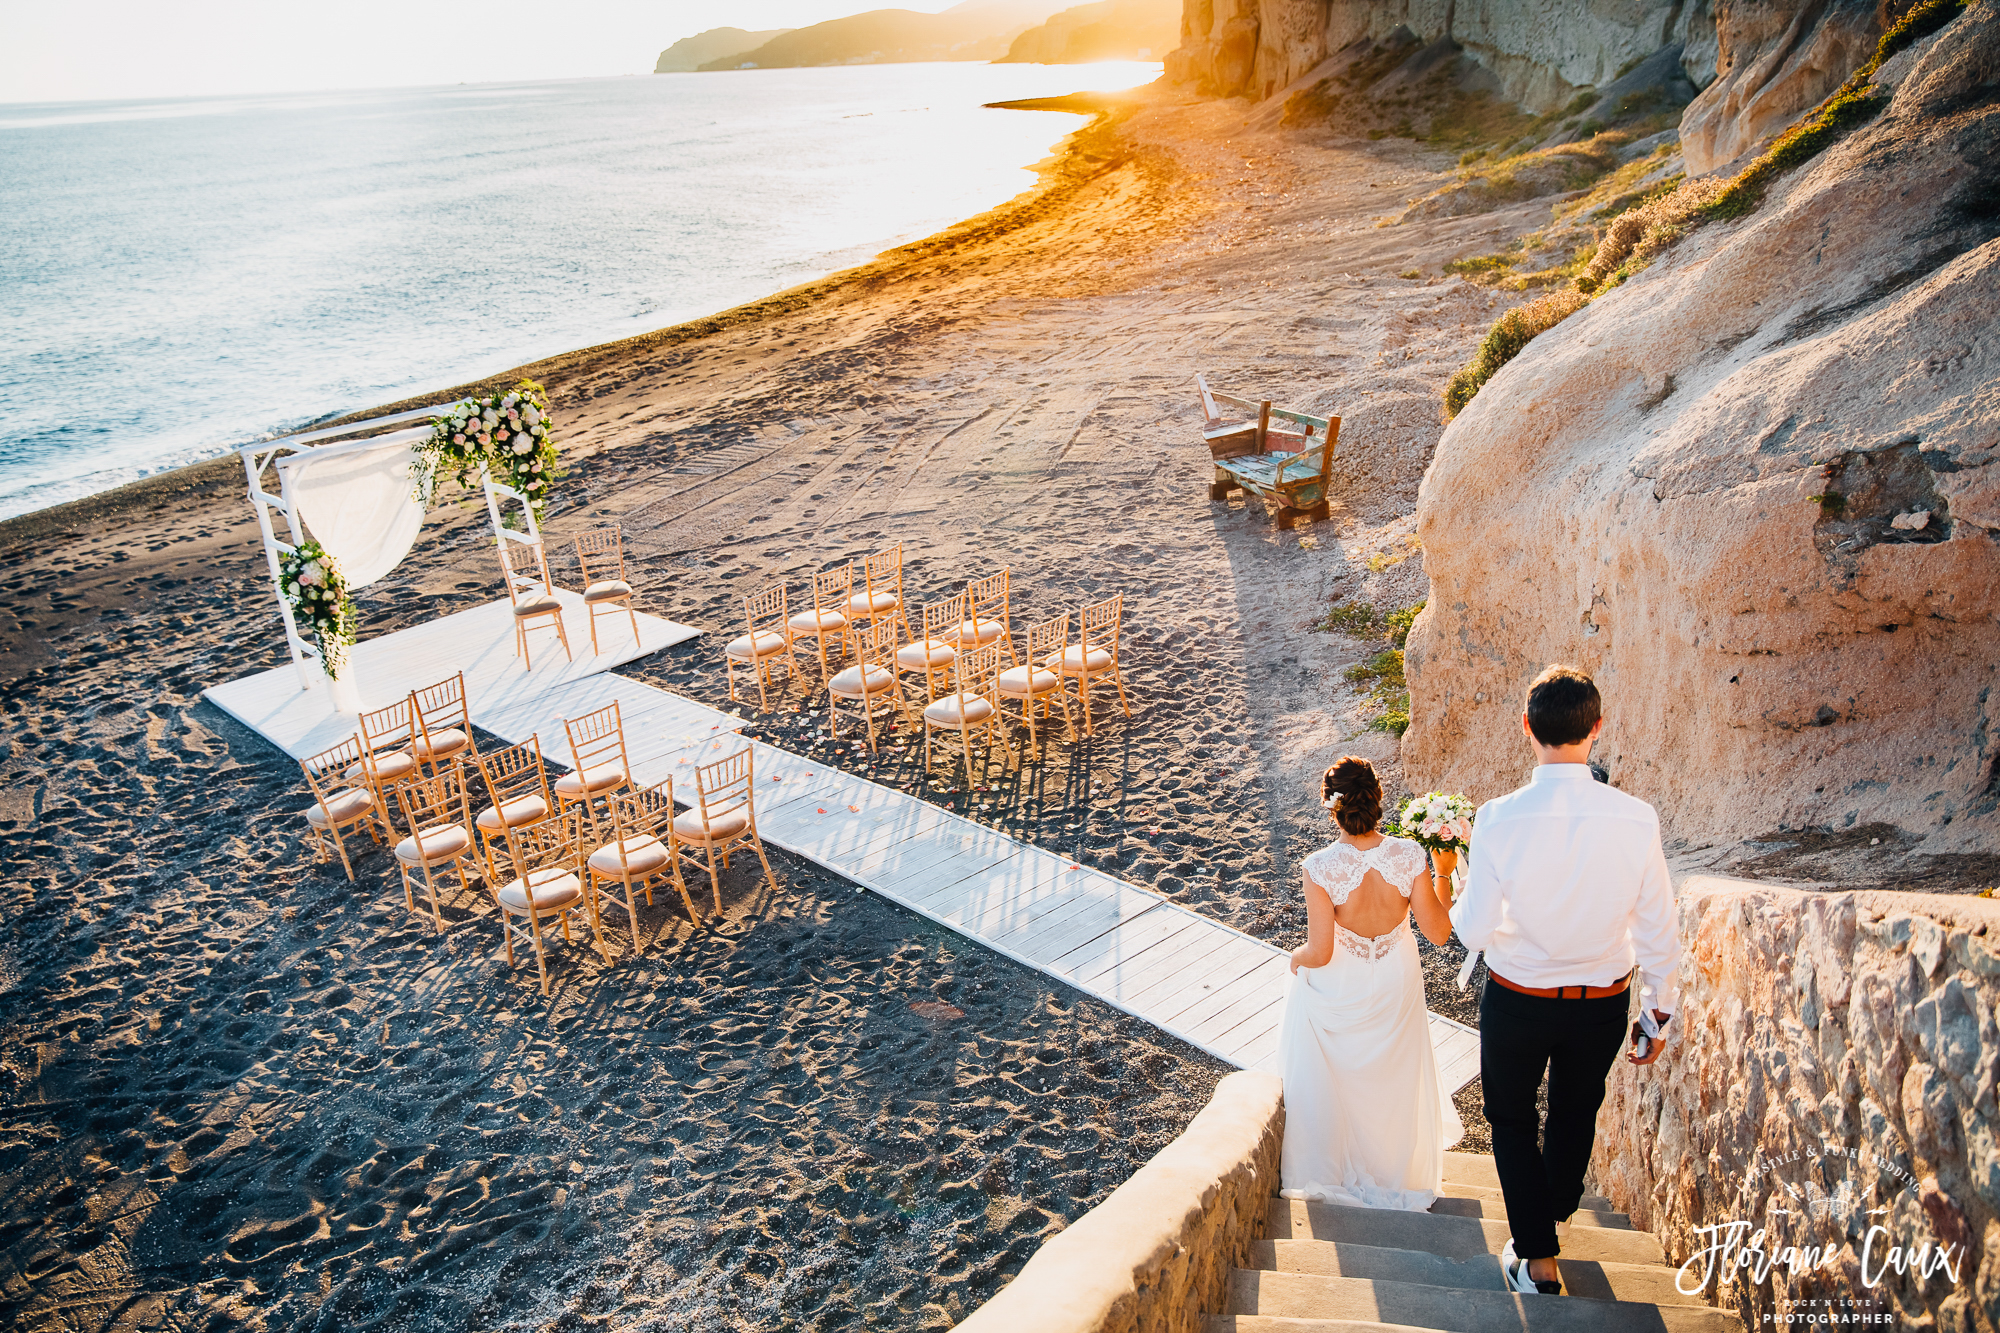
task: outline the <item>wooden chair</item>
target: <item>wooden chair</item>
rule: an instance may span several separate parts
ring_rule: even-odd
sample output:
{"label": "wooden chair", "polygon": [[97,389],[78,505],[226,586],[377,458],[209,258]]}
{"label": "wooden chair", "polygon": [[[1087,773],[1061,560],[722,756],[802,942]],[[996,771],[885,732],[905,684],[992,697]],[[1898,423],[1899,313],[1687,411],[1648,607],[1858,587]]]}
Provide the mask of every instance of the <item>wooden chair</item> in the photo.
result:
{"label": "wooden chair", "polygon": [[671,829],[675,840],[704,851],[715,908],[719,914],[722,909],[719,885],[718,853],[722,869],[727,867],[730,850],[740,842],[749,841],[755,849],[769,883],[776,883],[756,827],[753,794],[753,751],[748,745],[733,754],[695,768],[697,799],[695,806],[672,819]]}
{"label": "wooden chair", "polygon": [[641,638],[632,603],[633,591],[624,561],[621,529],[608,527],[581,534],[573,539],[579,567],[585,586],[583,595],[587,610],[594,653],[601,653],[595,624],[600,615],[614,615],[622,608],[630,619],[636,647]]}
{"label": "wooden chair", "polygon": [[463,671],[454,676],[431,686],[412,691],[409,697],[413,728],[412,756],[434,774],[444,761],[456,757],[477,758],[464,685]]}
{"label": "wooden chair", "polygon": [[391,812],[398,809],[397,792],[401,786],[419,776],[419,765],[412,751],[416,737],[411,701],[407,697],[393,704],[359,714],[357,719],[358,761],[344,772],[343,776],[350,781],[365,781],[374,793],[378,807],[387,823]]}
{"label": "wooden chair", "polygon": [[857,664],[836,674],[828,683],[828,735],[837,739],[839,707],[843,701],[858,704],[867,730],[868,745],[871,752],[877,749],[875,711],[878,704],[907,716],[907,705],[901,692],[900,677],[896,669],[897,623],[893,618],[885,617],[856,632]]}
{"label": "wooden chair", "polygon": [[536,733],[525,742],[476,758],[489,802],[475,817],[475,827],[481,838],[483,858],[491,884],[505,879],[507,835],[515,828],[538,822],[553,813],[556,807]]}
{"label": "wooden chair", "polygon": [[[1328,519],[1331,462],[1337,445],[1341,420],[1272,407],[1268,402],[1261,404],[1260,422],[1253,443],[1233,453],[1215,455],[1209,499],[1224,500],[1237,488],[1276,503],[1276,527],[1291,530],[1299,520],[1315,521]],[[1285,430],[1269,425],[1274,418],[1297,429]],[[1248,405],[1247,401],[1217,395],[1227,401]]]}
{"label": "wooden chair", "polygon": [[1004,568],[996,574],[969,582],[965,591],[967,619],[947,639],[959,648],[999,644],[1013,665],[1019,665],[1011,640],[1010,599],[1010,569]]}
{"label": "wooden chair", "polygon": [[901,623],[905,640],[913,637],[904,609],[902,578],[902,544],[866,556],[860,563],[864,588],[850,596],[846,612],[849,620],[861,624],[872,624],[892,618]]}
{"label": "wooden chair", "polygon": [[611,704],[576,719],[566,719],[564,723],[571,751],[572,769],[552,785],[561,807],[567,809],[571,804],[583,804],[593,832],[601,832],[594,802],[601,797],[605,798],[630,784],[630,772],[619,704],[615,699]]}
{"label": "wooden chair", "polygon": [[997,678],[997,698],[1018,700],[1030,732],[1029,753],[1035,753],[1039,744],[1035,722],[1035,707],[1038,702],[1045,719],[1051,701],[1060,702],[1070,731],[1075,730],[1059,672],[1044,665],[1053,657],[1060,662],[1067,649],[1068,616],[1061,616],[1031,627],[1028,632],[1025,663],[1002,671]]}
{"label": "wooden chair", "polygon": [[545,548],[539,540],[531,543],[518,542],[511,536],[500,536],[498,549],[503,576],[512,604],[516,636],[516,650],[527,669],[532,669],[527,637],[527,629],[536,622],[552,621],[567,657],[573,661],[562,613],[548,570]]}
{"label": "wooden chair", "polygon": [[[585,860],[601,908],[605,905],[621,907],[627,912],[635,954],[641,950],[634,891],[635,884],[642,888],[649,906],[653,905],[652,880],[668,876],[679,890],[691,920],[699,925],[702,918],[694,905],[680,868],[678,841],[671,832],[675,810],[671,777],[653,786],[612,796],[609,803],[613,840],[593,850]],[[622,886],[622,901],[617,892],[602,891]]]}
{"label": "wooden chair", "polygon": [[996,730],[1000,714],[997,684],[1000,657],[997,645],[988,645],[959,652],[952,667],[956,689],[926,705],[922,713],[925,735],[924,763],[929,770],[934,736],[940,731],[957,734],[969,785],[974,781],[972,762],[972,733],[976,728],[984,731],[989,761],[996,736],[1010,763],[1016,758],[1003,733]]}
{"label": "wooden chair", "polygon": [[840,654],[835,660],[844,660],[851,625],[846,610],[852,591],[853,565],[836,568],[812,575],[812,609],[791,616],[787,624],[795,642],[799,637],[808,636],[814,639],[820,666],[820,688],[825,688],[832,674],[827,655],[827,639],[832,638],[840,642]]}
{"label": "wooden chair", "polygon": [[738,701],[734,672],[739,665],[747,667],[756,676],[760,694],[760,710],[768,712],[772,670],[783,660],[788,679],[795,675],[796,661],[792,655],[793,633],[789,622],[786,588],[776,584],[743,599],[748,633],[729,642],[724,649],[729,699]]}
{"label": "wooden chair", "polygon": [[350,859],[345,849],[343,831],[357,827],[365,830],[378,846],[389,829],[377,797],[364,775],[353,779],[347,775],[361,765],[361,744],[358,737],[351,737],[328,749],[300,761],[314,803],[300,812],[305,819],[314,844],[316,861],[326,860],[326,844],[330,840],[351,883],[355,877]]}
{"label": "wooden chair", "polygon": [[494,898],[499,910],[508,965],[514,966],[513,938],[515,917],[524,918],[535,949],[542,993],[546,996],[551,992],[541,925],[550,917],[558,918],[566,942],[571,940],[569,914],[578,907],[584,907],[601,955],[609,964],[594,896],[580,861],[586,825],[582,811],[567,810],[511,831],[508,842],[513,879],[495,887]]}
{"label": "wooden chair", "polygon": [[463,763],[453,760],[432,775],[411,780],[397,788],[397,799],[411,834],[396,845],[394,853],[405,886],[407,907],[416,912],[413,873],[420,873],[425,884],[437,933],[444,933],[437,880],[447,867],[457,870],[462,891],[469,893],[478,856],[468,805]]}
{"label": "wooden chair", "polygon": [[1044,661],[1042,665],[1055,669],[1062,677],[1076,679],[1086,735],[1093,734],[1089,706],[1089,691],[1092,680],[1109,676],[1117,687],[1120,704],[1127,716],[1131,715],[1119,668],[1119,641],[1122,616],[1122,594],[1117,594],[1108,600],[1085,607],[1079,612],[1079,643],[1065,649],[1059,658]]}
{"label": "wooden chair", "polygon": [[923,607],[921,614],[922,635],[896,650],[893,663],[898,671],[923,672],[926,684],[925,696],[927,703],[938,698],[938,684],[949,682],[951,666],[957,653],[954,639],[948,639],[946,635],[954,635],[965,619],[965,597],[962,593]]}

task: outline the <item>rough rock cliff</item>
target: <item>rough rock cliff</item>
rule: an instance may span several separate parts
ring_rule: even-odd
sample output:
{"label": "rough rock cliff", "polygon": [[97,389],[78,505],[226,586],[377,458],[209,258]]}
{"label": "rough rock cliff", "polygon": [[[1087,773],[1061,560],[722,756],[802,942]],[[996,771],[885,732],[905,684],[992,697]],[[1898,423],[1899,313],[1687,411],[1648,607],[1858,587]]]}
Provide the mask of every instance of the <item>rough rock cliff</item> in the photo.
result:
{"label": "rough rock cliff", "polygon": [[1412,783],[1488,793],[1519,778],[1522,688],[1544,662],[1574,660],[1596,672],[1608,692],[1610,725],[1600,753],[1618,784],[1658,804],[1671,834],[1685,844],[1728,844],[1766,830],[1879,826],[1916,856],[1990,853],[2000,836],[2000,304],[2000,0],[1979,0],[1952,24],[1887,64],[1876,81],[1897,91],[1884,112],[1777,185],[1747,220],[1702,226],[1633,279],[1538,338],[1499,372],[1444,433],[1420,495],[1418,521],[1433,593],[1408,642],[1413,722],[1403,748]]}

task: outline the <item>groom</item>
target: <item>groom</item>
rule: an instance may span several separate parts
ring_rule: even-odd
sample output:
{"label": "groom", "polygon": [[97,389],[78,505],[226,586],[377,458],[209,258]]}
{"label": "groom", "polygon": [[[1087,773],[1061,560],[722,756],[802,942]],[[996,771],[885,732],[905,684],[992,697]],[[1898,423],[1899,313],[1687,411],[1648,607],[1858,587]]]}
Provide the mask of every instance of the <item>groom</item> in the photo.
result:
{"label": "groom", "polygon": [[[1607,1074],[1626,1039],[1635,971],[1648,1006],[1630,1030],[1634,1065],[1657,1060],[1675,1001],[1679,954],[1673,893],[1660,841],[1657,816],[1651,805],[1594,780],[1588,755],[1603,727],[1600,692],[1586,672],[1552,665],[1532,683],[1521,722],[1539,763],[1528,786],[1487,803],[1476,813],[1467,886],[1450,915],[1465,948],[1485,951],[1489,979],[1481,1000],[1481,1072],[1484,1102],[1512,1237],[1501,1258],[1512,1291],[1559,1295],[1559,1235],[1579,1204]],[[1537,1096],[1547,1071],[1547,1128],[1539,1123]]]}

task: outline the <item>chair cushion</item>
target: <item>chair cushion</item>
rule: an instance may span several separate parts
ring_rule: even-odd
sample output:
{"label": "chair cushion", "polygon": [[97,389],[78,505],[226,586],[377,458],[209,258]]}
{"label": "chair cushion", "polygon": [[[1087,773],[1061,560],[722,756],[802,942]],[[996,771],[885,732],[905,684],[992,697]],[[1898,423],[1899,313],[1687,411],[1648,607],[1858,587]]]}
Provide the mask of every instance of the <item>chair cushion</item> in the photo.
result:
{"label": "chair cushion", "polygon": [[419,855],[417,837],[406,838],[396,846],[395,855],[399,861],[409,865],[434,864],[453,859],[465,853],[471,847],[471,840],[464,826],[449,824],[421,830],[422,856]]}
{"label": "chair cushion", "polygon": [[489,806],[478,813],[475,821],[478,828],[489,833],[499,833],[506,829],[523,826],[543,818],[549,813],[548,804],[540,794],[532,793],[497,807]]}
{"label": "chair cushion", "polygon": [[[398,751],[393,753],[378,755],[373,758],[376,780],[384,782],[395,781],[407,776],[415,769],[417,761],[409,752]],[[358,762],[344,772],[343,777],[349,781],[362,781],[369,777],[367,765]]]}
{"label": "chair cushion", "polygon": [[411,748],[414,757],[425,759],[453,754],[465,748],[470,743],[467,734],[456,728],[450,728],[430,735],[428,745],[422,736],[416,737]]}
{"label": "chair cushion", "polygon": [[1032,686],[1029,677],[1030,668],[1024,666],[1007,669],[998,675],[998,689],[1001,694],[1017,697],[1040,694],[1058,688],[1060,684],[1060,677],[1054,672],[1042,667],[1034,667]]}
{"label": "chair cushion", "polygon": [[[651,835],[643,835],[597,848],[589,857],[587,863],[592,871],[607,877],[617,878],[628,872],[634,875],[650,874],[665,865],[670,857],[667,846]],[[619,850],[624,847],[625,865],[621,871]]]}
{"label": "chair cushion", "polygon": [[859,615],[880,614],[896,608],[898,604],[898,598],[893,592],[881,591],[870,594],[864,591],[850,597],[848,605],[848,615]]}
{"label": "chair cushion", "polygon": [[684,840],[702,843],[727,840],[741,833],[749,827],[749,812],[742,808],[715,815],[705,827],[698,807],[675,816],[672,826],[673,833]]}
{"label": "chair cushion", "polygon": [[548,912],[566,907],[580,900],[583,895],[582,885],[577,876],[560,867],[547,867],[530,872],[526,882],[518,878],[499,889],[497,896],[504,909],[525,916],[530,909],[529,895],[532,884],[533,908],[538,912]]}
{"label": "chair cushion", "polygon": [[753,636],[748,633],[729,642],[725,650],[727,656],[740,661],[749,661],[784,650],[786,643],[785,635],[776,631],[762,631]]}
{"label": "chair cushion", "polygon": [[593,794],[619,785],[625,779],[625,773],[622,765],[614,761],[588,768],[579,773],[568,774],[558,779],[554,785],[555,791],[560,795],[570,797],[580,797],[588,793]]}
{"label": "chair cushion", "polygon": [[[848,698],[860,698],[864,696],[863,667],[855,666],[845,669],[834,675],[829,683],[829,690],[835,695]],[[872,664],[866,667],[865,695],[870,695],[884,691],[895,684],[895,674],[886,668]]]}
{"label": "chair cushion", "polygon": [[324,805],[316,802],[301,812],[314,827],[326,828],[332,825],[343,825],[359,817],[374,806],[374,794],[364,786],[335,793],[327,799]]}
{"label": "chair cushion", "polygon": [[809,610],[793,615],[788,622],[790,628],[796,633],[809,633],[832,632],[845,629],[848,622],[845,616],[837,612]]}
{"label": "chair cushion", "polygon": [[954,694],[945,696],[928,705],[923,711],[923,718],[934,725],[957,726],[961,723],[974,724],[983,722],[992,716],[996,710],[988,699],[979,695],[963,696]]}
{"label": "chair cushion", "polygon": [[1092,674],[1109,670],[1114,659],[1109,650],[1100,648],[1092,649],[1086,658],[1082,645],[1072,645],[1059,655],[1050,655],[1043,665],[1071,674],[1079,674],[1087,668]]}
{"label": "chair cushion", "polygon": [[629,597],[632,592],[631,586],[625,581],[610,580],[592,584],[586,588],[583,595],[586,603]]}
{"label": "chair cushion", "polygon": [[934,669],[949,665],[956,659],[957,649],[941,640],[925,639],[905,645],[896,651],[895,660],[898,666],[911,670]]}
{"label": "chair cushion", "polygon": [[514,604],[513,612],[516,618],[560,612],[560,602],[552,594],[543,593],[523,596]]}
{"label": "chair cushion", "polygon": [[998,620],[969,620],[959,625],[955,630],[947,633],[946,637],[961,646],[970,642],[975,646],[983,646],[998,641],[1005,631],[1005,626]]}

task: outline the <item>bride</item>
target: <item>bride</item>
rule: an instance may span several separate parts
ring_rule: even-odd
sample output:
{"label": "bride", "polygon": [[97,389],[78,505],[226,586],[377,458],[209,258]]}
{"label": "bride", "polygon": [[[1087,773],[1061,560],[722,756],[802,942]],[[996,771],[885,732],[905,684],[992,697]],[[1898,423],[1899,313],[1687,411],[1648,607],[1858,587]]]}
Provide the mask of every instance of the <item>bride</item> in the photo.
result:
{"label": "bride", "polygon": [[1303,864],[1309,939],[1291,954],[1292,979],[1281,1027],[1280,1056],[1286,1111],[1282,1158],[1282,1196],[1348,1205],[1424,1211],[1440,1195],[1444,1150],[1462,1136],[1463,1128],[1437,1073],[1416,946],[1407,924],[1412,913],[1428,938],[1441,945],[1451,936],[1448,905],[1434,888],[1428,858],[1419,844],[1378,832],[1384,800],[1375,772],[1366,760],[1348,755],[1323,776],[1323,802],[1340,830],[1339,840],[1309,855]]}

